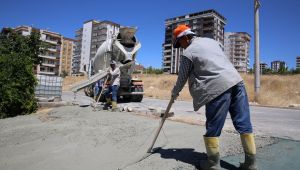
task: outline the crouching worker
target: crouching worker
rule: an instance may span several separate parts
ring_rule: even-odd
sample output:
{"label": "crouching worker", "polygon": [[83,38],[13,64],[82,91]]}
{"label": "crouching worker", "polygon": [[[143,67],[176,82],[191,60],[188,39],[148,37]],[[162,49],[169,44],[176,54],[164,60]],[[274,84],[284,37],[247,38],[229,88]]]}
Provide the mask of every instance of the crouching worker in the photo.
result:
{"label": "crouching worker", "polygon": [[251,124],[249,107],[247,95],[242,78],[225,55],[218,42],[212,39],[196,37],[194,32],[186,25],[178,25],[173,32],[173,45],[176,49],[180,47],[184,48],[183,55],[181,56],[180,67],[176,84],[172,91],[172,98],[176,99],[188,79],[189,90],[193,99],[193,105],[195,112],[204,105],[206,106],[206,133],[204,136],[204,141],[208,157],[208,160],[201,162],[201,169],[212,169],[214,170],[221,169],[220,165],[219,138],[228,112],[230,112],[231,118],[235,129],[239,132],[242,144],[245,154],[245,162],[240,165],[240,169],[256,170],[256,148]]}
{"label": "crouching worker", "polygon": [[94,99],[96,102],[100,99],[97,99],[102,96],[99,96],[103,88],[104,83],[103,79],[99,79],[101,80],[96,81],[94,88]]}
{"label": "crouching worker", "polygon": [[[108,75],[110,80],[110,84],[108,89],[105,94],[106,100],[106,105],[109,106],[111,105],[112,107],[112,111],[116,111],[117,109],[117,97],[118,91],[120,84],[120,70],[116,63],[116,61],[112,60],[110,64],[111,69],[108,70]],[[110,93],[112,93],[111,98],[110,97]]]}

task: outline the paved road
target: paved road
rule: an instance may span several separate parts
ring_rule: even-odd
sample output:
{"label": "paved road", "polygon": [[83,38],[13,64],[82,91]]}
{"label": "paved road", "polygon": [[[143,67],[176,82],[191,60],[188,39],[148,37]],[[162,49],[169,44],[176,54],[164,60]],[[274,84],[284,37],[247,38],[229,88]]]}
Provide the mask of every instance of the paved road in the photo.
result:
{"label": "paved road", "polygon": [[[255,132],[260,135],[266,135],[274,137],[284,138],[288,139],[299,140],[300,142],[300,109],[289,109],[266,107],[250,106],[251,116],[252,121]],[[196,120],[205,121],[205,107],[200,108],[200,110],[194,113],[192,106],[192,102],[180,101],[176,101],[173,106],[173,110],[176,115],[181,117],[184,116],[188,117],[192,117]],[[161,107],[163,108],[167,106],[168,100],[163,100],[144,98],[141,104],[156,107]],[[225,129],[234,129],[231,121],[229,113],[226,122]]]}
{"label": "paved road", "polygon": [[[250,106],[251,116],[252,121],[254,130],[256,134],[282,138],[287,139],[291,139],[300,141],[300,109],[280,108],[265,107],[255,106]],[[175,114],[174,118],[171,119],[184,122],[188,122],[193,124],[197,124],[204,125],[205,121],[205,107],[200,108],[197,112],[193,112],[192,102],[186,101],[177,101],[172,105],[172,110]],[[169,101],[156,99],[144,98],[141,103],[129,103],[125,105],[127,105],[138,108],[145,111],[150,108],[161,109],[165,109],[167,106]],[[93,101],[91,98],[87,97],[81,92],[79,92],[76,99],[79,103],[84,104],[88,104]],[[229,113],[223,130],[233,131],[235,129],[233,128]],[[73,92],[64,92],[62,98],[67,101],[73,101],[74,97]]]}

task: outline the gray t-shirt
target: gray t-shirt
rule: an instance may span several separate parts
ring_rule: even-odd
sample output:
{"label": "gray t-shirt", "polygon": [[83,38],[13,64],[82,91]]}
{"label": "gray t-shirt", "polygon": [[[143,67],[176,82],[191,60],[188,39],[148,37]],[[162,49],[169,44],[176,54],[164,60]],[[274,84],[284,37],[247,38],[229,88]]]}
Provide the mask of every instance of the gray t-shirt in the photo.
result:
{"label": "gray t-shirt", "polygon": [[[242,78],[232,64],[225,55],[220,46],[218,42],[214,40],[209,38],[204,38],[196,37],[191,40],[191,44],[184,50],[180,66],[178,77],[176,84],[173,89],[173,93],[178,94],[182,89],[188,78],[189,89],[190,93],[193,98],[193,103],[194,109],[196,112],[199,108],[215,98],[233,86],[242,81]],[[188,64],[187,63],[191,64],[188,66],[183,66]]]}

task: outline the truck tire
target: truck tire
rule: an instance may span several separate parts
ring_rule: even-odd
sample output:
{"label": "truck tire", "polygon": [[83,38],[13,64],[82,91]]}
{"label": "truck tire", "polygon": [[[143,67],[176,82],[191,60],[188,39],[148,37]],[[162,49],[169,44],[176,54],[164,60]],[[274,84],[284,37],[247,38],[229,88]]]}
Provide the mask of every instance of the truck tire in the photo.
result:
{"label": "truck tire", "polygon": [[93,88],[93,86],[89,86],[85,88],[84,87],[84,92],[86,96],[93,97],[94,97]]}
{"label": "truck tire", "polygon": [[[131,100],[133,102],[141,102],[143,98],[143,94],[139,95],[132,95]],[[143,92],[143,87],[135,87],[134,90],[134,92]]]}

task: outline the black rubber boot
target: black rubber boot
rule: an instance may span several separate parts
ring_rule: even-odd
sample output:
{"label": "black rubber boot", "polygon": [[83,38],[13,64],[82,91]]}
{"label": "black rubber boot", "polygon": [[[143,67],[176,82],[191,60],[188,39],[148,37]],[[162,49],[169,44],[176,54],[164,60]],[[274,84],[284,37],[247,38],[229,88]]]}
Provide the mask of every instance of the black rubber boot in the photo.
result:
{"label": "black rubber boot", "polygon": [[257,170],[256,161],[256,155],[245,154],[245,161],[244,163],[240,163],[240,169],[243,170]]}
{"label": "black rubber boot", "polygon": [[220,161],[220,156],[219,154],[215,154],[215,155],[208,156],[208,160],[201,161],[201,164],[200,165],[203,170],[221,170]]}
{"label": "black rubber boot", "polygon": [[204,140],[208,157],[208,159],[209,160],[201,161],[200,165],[203,170],[219,170],[221,169],[220,162],[219,145],[219,138],[217,137],[204,137]]}
{"label": "black rubber boot", "polygon": [[241,140],[242,144],[245,154],[245,162],[240,164],[240,169],[245,170],[257,170],[256,157],[256,148],[255,143],[254,136],[251,132],[250,134],[241,134]]}

